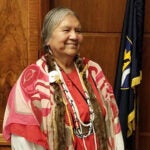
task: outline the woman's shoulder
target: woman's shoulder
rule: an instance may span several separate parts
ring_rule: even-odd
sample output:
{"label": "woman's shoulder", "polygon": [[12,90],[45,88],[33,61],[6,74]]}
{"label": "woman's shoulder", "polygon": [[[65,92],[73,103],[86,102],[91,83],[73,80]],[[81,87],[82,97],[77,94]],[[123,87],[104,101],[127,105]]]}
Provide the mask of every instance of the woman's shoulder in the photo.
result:
{"label": "woman's shoulder", "polygon": [[41,72],[46,72],[46,64],[44,59],[43,58],[42,56],[41,58],[40,58],[36,61],[32,63],[27,66],[26,67],[22,72],[22,76],[24,74],[28,75],[27,74],[30,76],[33,74],[38,75],[40,71]]}
{"label": "woman's shoulder", "polygon": [[83,57],[83,60],[86,65],[88,65],[89,72],[90,71],[94,70],[93,71],[95,70],[95,72],[102,71],[102,69],[100,65],[100,64],[93,60],[89,59],[85,57]]}
{"label": "woman's shoulder", "polygon": [[22,72],[17,82],[18,84],[19,82],[19,84],[23,90],[29,93],[34,90],[34,87],[38,78],[39,78],[40,70],[38,66],[37,67],[36,63],[34,63],[29,65],[22,71]]}

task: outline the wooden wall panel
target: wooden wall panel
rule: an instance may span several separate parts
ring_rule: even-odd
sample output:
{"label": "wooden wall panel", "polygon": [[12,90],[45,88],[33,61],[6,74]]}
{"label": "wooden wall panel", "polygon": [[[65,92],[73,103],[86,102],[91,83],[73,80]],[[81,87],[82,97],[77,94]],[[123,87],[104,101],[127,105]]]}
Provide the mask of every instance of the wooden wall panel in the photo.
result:
{"label": "wooden wall panel", "polygon": [[150,111],[150,49],[149,45],[150,41],[150,34],[145,34],[144,38],[143,53],[143,68],[142,66],[143,74],[143,78],[142,83],[140,87],[139,98],[139,142],[139,150],[143,149],[145,150],[149,150],[150,148],[150,115],[149,117]]}
{"label": "wooden wall panel", "polygon": [[[30,64],[36,60],[37,60],[38,56],[38,52],[40,48],[41,42],[40,38],[41,22],[41,0],[29,0],[27,1],[28,5],[28,16],[26,13],[25,16],[28,17],[28,36],[27,40],[28,46],[27,52],[28,56],[27,60],[28,64]],[[23,3],[25,1],[22,1],[22,5]]]}
{"label": "wooden wall panel", "polygon": [[111,34],[109,33],[105,34],[101,33],[85,33],[83,42],[81,46],[81,56],[83,56],[95,61],[100,64],[106,76],[109,80],[112,85],[114,85],[114,79],[116,71],[116,67],[118,55],[119,45],[120,38],[120,34]]}
{"label": "wooden wall panel", "polygon": [[126,0],[112,0],[114,1],[106,0],[74,0],[76,1],[68,0],[56,0],[52,3],[54,8],[54,6],[61,6],[68,7],[72,9],[79,14],[83,28],[84,31],[87,32],[107,32],[105,33],[112,32],[121,32],[122,28],[122,23],[124,15],[125,6]]}
{"label": "wooden wall panel", "polygon": [[[7,100],[10,90],[14,84],[20,74],[27,65],[37,60],[38,56],[38,51],[40,47],[40,39],[41,19],[41,15],[42,15],[41,11],[42,9],[41,0],[31,0],[33,1],[28,0],[24,1],[25,0],[0,0],[0,55],[0,108],[0,133],[2,132],[2,124]],[[2,138],[2,134],[0,134],[0,145],[0,149],[7,149],[7,144],[9,150],[9,143],[8,143]],[[44,3],[47,0],[43,0]]]}
{"label": "wooden wall panel", "polygon": [[139,141],[139,145],[138,149],[135,150],[150,150],[150,135],[144,135],[146,134],[142,135],[144,134],[140,134],[139,138],[140,140]]}
{"label": "wooden wall panel", "polygon": [[[20,72],[27,64],[26,59],[27,61],[27,55],[26,51],[28,50],[27,39],[28,35],[26,31],[27,31],[27,20],[26,22],[27,16],[23,16],[22,12],[29,9],[28,8],[26,4],[27,3],[24,3],[24,7],[20,6],[20,1],[13,0],[11,1],[4,1],[0,0],[3,2],[1,6],[0,15],[1,20],[0,23],[0,57],[0,64],[1,68],[0,69],[0,108],[1,112],[0,119],[0,125],[2,125],[3,115],[5,107],[8,94],[10,90],[17,78],[20,73]],[[0,127],[0,131],[1,133],[1,129]]]}
{"label": "wooden wall panel", "polygon": [[2,146],[1,145],[0,150],[11,150],[10,146]]}
{"label": "wooden wall panel", "polygon": [[150,18],[149,20],[150,16],[150,8],[149,10],[150,6],[150,1],[149,0],[145,0],[145,28],[144,26],[145,33],[150,33]]}

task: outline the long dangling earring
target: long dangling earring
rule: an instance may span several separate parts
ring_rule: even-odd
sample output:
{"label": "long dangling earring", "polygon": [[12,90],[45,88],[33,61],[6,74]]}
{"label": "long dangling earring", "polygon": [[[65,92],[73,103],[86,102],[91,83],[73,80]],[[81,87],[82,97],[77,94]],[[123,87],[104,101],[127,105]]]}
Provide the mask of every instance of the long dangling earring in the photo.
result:
{"label": "long dangling earring", "polygon": [[52,56],[52,51],[49,45],[46,47],[48,47],[48,51]]}

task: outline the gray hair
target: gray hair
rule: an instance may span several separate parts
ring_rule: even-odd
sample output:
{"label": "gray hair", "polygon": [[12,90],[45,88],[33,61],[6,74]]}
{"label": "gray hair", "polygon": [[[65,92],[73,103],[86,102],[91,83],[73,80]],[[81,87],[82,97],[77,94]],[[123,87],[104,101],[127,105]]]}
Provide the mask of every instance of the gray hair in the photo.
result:
{"label": "gray hair", "polygon": [[52,34],[52,33],[57,26],[59,25],[66,15],[72,15],[76,17],[78,19],[79,19],[76,13],[68,8],[58,7],[60,8],[55,8],[49,11],[46,15],[44,19],[43,26],[41,34],[43,44],[43,48],[44,47],[48,46],[46,45],[48,41]]}

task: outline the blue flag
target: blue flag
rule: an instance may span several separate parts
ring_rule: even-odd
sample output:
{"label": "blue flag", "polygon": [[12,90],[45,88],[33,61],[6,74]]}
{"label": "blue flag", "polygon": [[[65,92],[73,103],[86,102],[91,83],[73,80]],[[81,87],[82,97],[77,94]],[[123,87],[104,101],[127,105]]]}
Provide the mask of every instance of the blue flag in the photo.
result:
{"label": "blue flag", "polygon": [[130,140],[132,139],[133,140],[133,136],[135,131],[135,129],[136,109],[137,99],[136,87],[141,83],[142,75],[141,65],[142,61],[141,59],[142,57],[142,43],[143,39],[144,19],[144,0],[127,0],[127,1],[124,20],[121,38],[119,54],[115,81],[114,91],[116,99],[119,109],[119,115],[122,131],[126,149],[130,149],[132,150],[131,144],[134,142]]}

